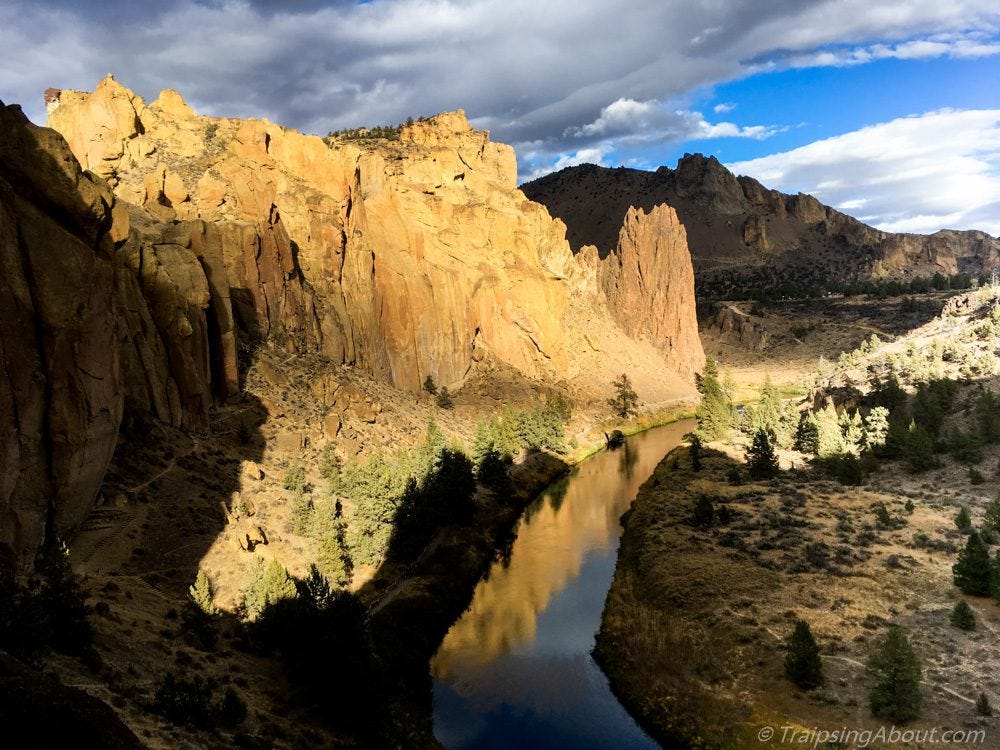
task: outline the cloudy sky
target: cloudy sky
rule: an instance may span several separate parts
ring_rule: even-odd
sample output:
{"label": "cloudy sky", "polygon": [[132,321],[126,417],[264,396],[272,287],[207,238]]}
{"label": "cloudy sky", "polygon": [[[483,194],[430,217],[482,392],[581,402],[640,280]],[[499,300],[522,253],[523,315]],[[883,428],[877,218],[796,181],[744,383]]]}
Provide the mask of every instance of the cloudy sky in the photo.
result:
{"label": "cloudy sky", "polygon": [[773,188],[808,192],[870,223],[892,230],[930,232],[942,228],[980,228],[1000,236],[1000,5],[994,0],[396,0],[175,0],[141,3],[130,0],[0,0],[0,100],[20,103],[35,122],[43,123],[42,91],[48,87],[91,89],[106,72],[151,101],[163,87],[175,88],[202,114],[264,117],[306,132],[402,121],[407,117],[463,107],[474,124],[517,148],[521,180],[581,162],[649,168],[673,164],[684,152],[706,152]]}

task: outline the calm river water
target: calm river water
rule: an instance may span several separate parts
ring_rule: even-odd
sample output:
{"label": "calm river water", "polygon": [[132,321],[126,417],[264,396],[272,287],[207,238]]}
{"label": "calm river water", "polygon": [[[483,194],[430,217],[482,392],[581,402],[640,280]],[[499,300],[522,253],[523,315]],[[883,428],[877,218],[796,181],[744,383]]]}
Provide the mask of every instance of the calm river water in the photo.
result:
{"label": "calm river water", "polygon": [[508,564],[496,563],[476,589],[470,608],[450,630],[431,664],[434,681],[434,727],[437,738],[448,750],[558,748],[614,750],[653,749],[659,746],[640,729],[611,692],[607,680],[590,655],[613,574],[621,530],[618,520],[661,458],[694,426],[692,421],[682,421],[630,437],[621,449],[598,453],[552,486],[527,508],[519,524]]}

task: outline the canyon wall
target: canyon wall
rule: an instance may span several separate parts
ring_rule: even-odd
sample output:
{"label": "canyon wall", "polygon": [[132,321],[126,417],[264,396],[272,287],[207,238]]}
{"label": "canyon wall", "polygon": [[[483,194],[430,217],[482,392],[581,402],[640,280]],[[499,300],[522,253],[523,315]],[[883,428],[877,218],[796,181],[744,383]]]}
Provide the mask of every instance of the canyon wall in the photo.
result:
{"label": "canyon wall", "polygon": [[452,112],[401,127],[395,138],[323,141],[264,121],[198,117],[176,92],[165,91],[150,105],[108,76],[93,92],[46,91],[51,129],[33,126],[16,107],[0,108],[0,258],[4,265],[0,298],[8,323],[0,334],[5,377],[0,382],[0,447],[8,469],[0,483],[0,551],[25,565],[44,540],[69,535],[92,507],[122,429],[153,419],[198,432],[207,428],[212,404],[239,395],[241,369],[259,345],[321,357],[332,366],[346,364],[397,388],[417,390],[427,376],[457,388],[478,364],[496,360],[524,379],[563,389],[573,398],[603,405],[614,377],[628,371],[643,401],[652,403],[689,395],[703,356],[696,329],[689,254],[677,216],[668,208],[629,214],[613,258],[573,257],[562,224],[517,189],[514,151],[471,127],[462,112]]}
{"label": "canyon wall", "polygon": [[[493,356],[530,378],[560,382],[660,359],[661,370],[681,376],[672,383],[648,383],[656,398],[676,390],[701,363],[701,349],[693,325],[693,300],[662,302],[661,320],[646,342],[594,348],[576,341],[572,329],[582,303],[595,327],[607,330],[627,319],[609,313],[652,287],[626,292],[627,283],[609,299],[602,284],[585,281],[565,239],[565,227],[516,189],[516,158],[511,147],[490,142],[487,132],[474,131],[460,111],[401,126],[394,138],[323,141],[264,121],[198,117],[175,92],[165,91],[150,106],[108,76],[92,93],[49,90],[49,124],[64,135],[83,166],[106,178],[147,228],[170,223],[174,245],[194,247],[187,235],[211,236],[221,255],[220,288],[227,286],[238,338],[247,344],[265,340],[291,351],[316,351],[334,362],[353,364],[376,378],[400,388],[417,390],[428,375],[450,387],[459,387],[476,360]],[[146,230],[138,232],[145,247],[163,247]],[[666,318],[689,307],[669,333]],[[223,369],[233,367],[227,350],[217,355]],[[679,276],[668,295],[683,295]],[[198,400],[189,392],[181,401]]]}

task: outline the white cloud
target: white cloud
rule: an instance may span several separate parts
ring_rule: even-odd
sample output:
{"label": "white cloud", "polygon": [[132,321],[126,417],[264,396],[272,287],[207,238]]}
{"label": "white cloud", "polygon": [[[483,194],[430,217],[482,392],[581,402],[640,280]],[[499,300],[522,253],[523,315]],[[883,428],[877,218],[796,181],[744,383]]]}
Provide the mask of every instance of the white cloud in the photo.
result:
{"label": "white cloud", "polygon": [[722,114],[730,112],[736,109],[737,105],[734,103],[727,102],[723,102],[718,104],[713,107],[713,111],[717,113]]}
{"label": "white cloud", "polygon": [[932,232],[942,228],[977,228],[1000,236],[1000,213],[997,209],[997,198],[1000,194],[1000,109],[992,110],[942,110],[881,123],[778,154],[728,165],[734,172],[751,176],[768,186],[788,192],[810,192],[820,200],[886,231]]}
{"label": "white cloud", "polygon": [[[367,124],[400,122],[407,117],[463,107],[477,126],[490,128],[495,138],[516,146],[524,175],[591,149],[628,160],[650,144],[713,137],[766,138],[776,132],[775,124],[709,120],[684,100],[691,92],[765,70],[801,65],[849,65],[887,58],[973,57],[1000,54],[1000,9],[995,0],[813,0],[771,0],[765,3],[742,0],[417,0],[174,0],[153,5],[121,0],[5,0],[0,3],[0,99],[21,103],[32,119],[43,121],[42,91],[49,86],[90,89],[108,72],[149,100],[168,87],[180,90],[196,110],[209,114],[262,117],[310,132]],[[733,110],[721,102],[711,114],[722,116]]]}

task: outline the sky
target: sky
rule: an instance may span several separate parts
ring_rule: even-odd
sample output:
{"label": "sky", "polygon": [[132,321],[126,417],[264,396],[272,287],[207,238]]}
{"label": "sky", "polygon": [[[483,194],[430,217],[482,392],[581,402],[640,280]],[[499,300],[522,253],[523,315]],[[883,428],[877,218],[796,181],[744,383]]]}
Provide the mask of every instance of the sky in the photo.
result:
{"label": "sky", "polygon": [[690,152],[713,154],[733,169],[786,192],[804,192],[882,229],[918,232],[978,228],[1000,236],[1000,4],[993,0],[400,0],[173,0],[139,3],[132,0],[0,0],[0,101],[20,104],[33,121],[44,124],[43,91],[49,87],[91,90],[107,72],[150,102],[162,88],[176,88],[201,115],[260,117],[310,133],[387,123],[462,107],[475,126],[516,148],[521,182],[579,162],[653,169]]}

